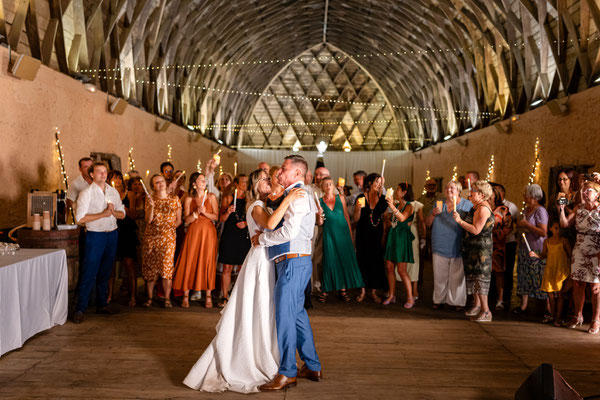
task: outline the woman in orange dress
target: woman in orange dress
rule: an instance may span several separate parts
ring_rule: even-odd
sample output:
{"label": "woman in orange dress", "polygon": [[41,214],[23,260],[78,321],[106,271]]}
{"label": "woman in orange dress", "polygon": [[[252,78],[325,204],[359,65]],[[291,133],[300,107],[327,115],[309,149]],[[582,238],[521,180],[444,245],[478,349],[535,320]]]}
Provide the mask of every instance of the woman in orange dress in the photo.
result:
{"label": "woman in orange dress", "polygon": [[177,263],[176,273],[173,288],[184,291],[184,297],[181,305],[185,308],[189,307],[189,290],[206,290],[206,308],[212,308],[211,292],[215,287],[217,255],[218,246],[217,233],[214,223],[218,218],[218,208],[216,196],[212,193],[207,193],[205,175],[197,172],[192,174],[190,181],[189,195],[184,201],[184,214],[185,222],[189,224],[183,245]]}
{"label": "woman in orange dress", "polygon": [[144,233],[142,275],[146,281],[148,298],[143,307],[148,307],[152,306],[153,291],[158,277],[160,274],[165,295],[165,308],[172,308],[170,300],[171,287],[174,271],[174,258],[176,243],[176,229],[181,223],[181,203],[177,196],[167,194],[167,185],[163,176],[157,174],[151,177],[150,184],[155,195],[147,198],[145,211],[146,229]]}

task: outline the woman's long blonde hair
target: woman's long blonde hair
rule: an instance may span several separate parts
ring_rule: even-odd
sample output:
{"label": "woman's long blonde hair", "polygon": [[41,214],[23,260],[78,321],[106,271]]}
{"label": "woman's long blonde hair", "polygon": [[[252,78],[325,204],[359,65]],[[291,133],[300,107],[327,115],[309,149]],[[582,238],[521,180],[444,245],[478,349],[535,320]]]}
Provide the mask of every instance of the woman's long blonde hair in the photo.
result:
{"label": "woman's long blonde hair", "polygon": [[258,190],[258,186],[261,180],[261,174],[265,174],[265,175],[269,176],[265,171],[261,169],[257,169],[251,173],[248,178],[248,189],[246,193],[246,209],[247,211],[251,204],[260,199],[260,194]]}

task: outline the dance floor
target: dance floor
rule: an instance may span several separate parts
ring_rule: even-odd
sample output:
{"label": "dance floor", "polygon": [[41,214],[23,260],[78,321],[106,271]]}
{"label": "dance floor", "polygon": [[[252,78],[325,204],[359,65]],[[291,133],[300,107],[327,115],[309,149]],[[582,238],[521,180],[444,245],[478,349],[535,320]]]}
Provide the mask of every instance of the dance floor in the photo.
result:
{"label": "dance floor", "polygon": [[[552,363],[572,386],[583,396],[600,394],[600,336],[589,335],[583,329],[571,330],[544,325],[532,319],[516,321],[507,315],[496,312],[494,322],[485,324],[470,322],[460,313],[447,309],[434,312],[427,301],[408,311],[399,303],[385,308],[371,302],[346,304],[334,297],[324,304],[317,303],[310,314],[325,379],[318,383],[303,380],[286,392],[253,394],[252,399],[374,399],[381,398],[428,399],[510,399],[529,373],[541,363]],[[121,305],[122,314],[111,316],[88,314],[85,323],[78,325],[68,323],[40,334],[28,341],[22,349],[7,354],[0,359],[0,398],[157,398],[236,399],[247,398],[235,393],[211,394],[195,392],[181,383],[190,368],[211,340],[220,314],[216,309],[207,310],[194,303],[190,309],[137,308],[133,310]]]}

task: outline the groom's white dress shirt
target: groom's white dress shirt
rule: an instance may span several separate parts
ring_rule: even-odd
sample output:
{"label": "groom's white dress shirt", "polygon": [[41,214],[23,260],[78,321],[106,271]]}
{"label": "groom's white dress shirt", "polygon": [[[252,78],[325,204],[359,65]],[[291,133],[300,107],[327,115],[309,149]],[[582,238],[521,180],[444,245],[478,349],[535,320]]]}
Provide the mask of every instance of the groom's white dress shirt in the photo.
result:
{"label": "groom's white dress shirt", "polygon": [[[280,228],[270,232],[266,232],[260,235],[259,240],[259,245],[270,247],[289,242],[289,247],[276,256],[287,254],[311,254],[312,248],[311,241],[314,233],[315,217],[317,211],[315,205],[315,200],[306,195],[302,198],[298,199],[291,203],[285,213],[283,224]],[[286,192],[297,186],[305,189],[302,180],[287,187]]]}

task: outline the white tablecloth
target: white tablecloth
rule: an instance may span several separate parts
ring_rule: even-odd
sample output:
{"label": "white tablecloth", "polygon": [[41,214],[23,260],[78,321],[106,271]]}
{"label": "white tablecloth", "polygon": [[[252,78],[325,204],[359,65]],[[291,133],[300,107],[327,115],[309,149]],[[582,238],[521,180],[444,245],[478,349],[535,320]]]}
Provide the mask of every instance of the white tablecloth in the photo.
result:
{"label": "white tablecloth", "polygon": [[0,356],[23,345],[26,340],[40,332],[65,323],[67,318],[68,308],[68,273],[66,255],[65,250],[49,249],[22,249],[13,256],[0,256]]}

